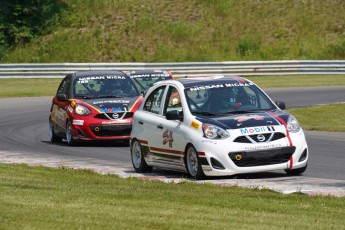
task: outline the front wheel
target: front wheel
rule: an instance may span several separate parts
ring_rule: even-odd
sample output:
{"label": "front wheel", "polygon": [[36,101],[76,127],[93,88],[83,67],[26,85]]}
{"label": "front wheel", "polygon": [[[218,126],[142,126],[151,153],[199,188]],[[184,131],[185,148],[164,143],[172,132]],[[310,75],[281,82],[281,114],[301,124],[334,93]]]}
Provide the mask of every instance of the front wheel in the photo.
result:
{"label": "front wheel", "polygon": [[198,154],[195,148],[191,145],[189,145],[186,152],[186,164],[187,170],[191,177],[192,177],[198,180],[203,179],[205,178],[205,174],[203,172]]}
{"label": "front wheel", "polygon": [[54,125],[51,119],[49,119],[49,136],[52,143],[57,143],[62,142],[62,138],[58,136],[55,134],[55,130]]}
{"label": "front wheel", "polygon": [[136,172],[141,173],[151,172],[153,168],[147,165],[146,161],[145,161],[142,149],[142,147],[138,140],[134,140],[132,143],[131,150],[131,156],[133,167],[134,168]]}
{"label": "front wheel", "polygon": [[70,122],[67,122],[66,129],[66,137],[67,143],[71,146],[75,146],[77,143],[76,139],[75,141],[73,137],[72,128]]}
{"label": "front wheel", "polygon": [[305,166],[304,167],[290,170],[285,170],[286,173],[290,176],[297,176],[303,173],[304,173],[307,168],[307,165]]}

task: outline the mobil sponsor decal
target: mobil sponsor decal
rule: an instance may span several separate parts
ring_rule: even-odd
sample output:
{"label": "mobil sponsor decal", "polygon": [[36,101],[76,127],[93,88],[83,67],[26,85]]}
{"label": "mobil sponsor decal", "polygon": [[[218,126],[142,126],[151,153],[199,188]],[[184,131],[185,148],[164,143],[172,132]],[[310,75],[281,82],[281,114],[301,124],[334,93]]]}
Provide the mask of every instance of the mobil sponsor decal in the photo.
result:
{"label": "mobil sponsor decal", "polygon": [[267,127],[263,126],[258,126],[260,127],[253,127],[245,128],[241,128],[240,131],[242,135],[247,135],[261,133],[267,132]]}
{"label": "mobil sponsor decal", "polygon": [[107,107],[105,108],[100,108],[100,110],[102,113],[106,113],[119,112],[124,111],[124,109],[120,107]]}

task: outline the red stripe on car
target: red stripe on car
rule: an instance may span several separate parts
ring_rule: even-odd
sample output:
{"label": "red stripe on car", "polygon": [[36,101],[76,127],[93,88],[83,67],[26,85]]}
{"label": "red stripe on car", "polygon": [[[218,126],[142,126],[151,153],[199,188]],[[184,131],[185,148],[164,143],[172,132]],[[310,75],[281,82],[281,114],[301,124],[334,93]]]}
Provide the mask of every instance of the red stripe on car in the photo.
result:
{"label": "red stripe on car", "polygon": [[290,137],[289,132],[287,129],[287,125],[285,121],[280,117],[276,115],[276,114],[271,111],[268,111],[268,113],[278,120],[280,123],[284,125],[286,132],[287,137],[289,141],[290,146],[292,146],[292,141]]}
{"label": "red stripe on car", "polygon": [[150,150],[155,151],[167,153],[169,153],[183,155],[184,153],[184,152],[176,150],[165,149],[161,148],[154,147],[150,147]]}
{"label": "red stripe on car", "polygon": [[148,141],[144,140],[140,140],[138,141],[142,144],[148,144]]}

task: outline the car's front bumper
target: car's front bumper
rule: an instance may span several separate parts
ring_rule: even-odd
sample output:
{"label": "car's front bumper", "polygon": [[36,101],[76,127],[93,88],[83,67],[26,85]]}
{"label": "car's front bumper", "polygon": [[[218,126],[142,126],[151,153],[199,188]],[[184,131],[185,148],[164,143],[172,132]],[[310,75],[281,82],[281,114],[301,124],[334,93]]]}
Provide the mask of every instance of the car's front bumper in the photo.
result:
{"label": "car's front bumper", "polygon": [[222,176],[238,174],[253,173],[280,170],[284,170],[300,168],[306,166],[308,159],[308,148],[303,131],[302,130],[297,133],[290,133],[289,135],[291,142],[289,141],[287,137],[272,141],[263,143],[237,143],[232,141],[236,138],[230,138],[222,140],[214,140],[204,139],[197,143],[195,147],[199,153],[199,157],[202,163],[202,168],[206,176]]}
{"label": "car's front bumper", "polygon": [[89,119],[83,120],[79,118],[77,119],[72,119],[72,129],[73,137],[78,140],[82,140],[86,141],[91,140],[121,140],[126,139],[126,140],[130,139],[130,134],[132,127],[132,118],[118,120],[114,120],[110,121],[109,120]]}

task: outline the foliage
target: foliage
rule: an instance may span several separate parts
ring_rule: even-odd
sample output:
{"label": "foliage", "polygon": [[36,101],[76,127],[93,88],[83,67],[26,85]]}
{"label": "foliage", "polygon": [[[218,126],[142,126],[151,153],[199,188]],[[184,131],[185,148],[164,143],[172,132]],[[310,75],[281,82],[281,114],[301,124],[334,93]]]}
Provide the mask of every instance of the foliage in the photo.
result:
{"label": "foliage", "polygon": [[[250,0],[246,1],[224,0],[177,0],[173,1],[141,0],[62,0],[58,1],[48,0],[26,0],[31,4],[27,8],[13,8],[15,11],[7,10],[6,17],[12,26],[0,22],[0,31],[9,31],[4,35],[0,35],[0,50],[3,54],[0,62],[14,63],[85,62],[178,62],[211,61],[262,60],[299,60],[344,59],[345,4],[343,0],[322,1],[316,0]],[[27,5],[18,0],[12,2],[13,7],[19,4]],[[4,50],[4,40],[7,45],[11,44],[11,50]],[[38,2],[42,4],[44,10],[38,11]],[[22,13],[25,9],[29,10],[26,14]],[[3,0],[8,4],[13,1]],[[40,13],[36,16],[31,12]]]}
{"label": "foliage", "polygon": [[29,42],[33,37],[44,34],[42,32],[50,32],[58,23],[61,18],[63,13],[67,6],[63,1],[59,0],[2,0],[0,11],[0,58],[4,53],[6,48],[18,45],[23,45]]}

